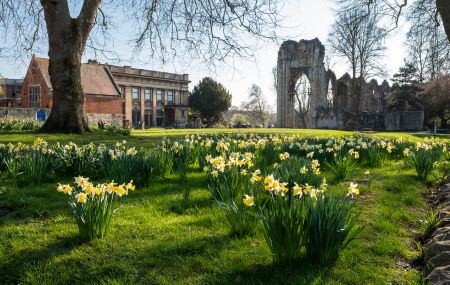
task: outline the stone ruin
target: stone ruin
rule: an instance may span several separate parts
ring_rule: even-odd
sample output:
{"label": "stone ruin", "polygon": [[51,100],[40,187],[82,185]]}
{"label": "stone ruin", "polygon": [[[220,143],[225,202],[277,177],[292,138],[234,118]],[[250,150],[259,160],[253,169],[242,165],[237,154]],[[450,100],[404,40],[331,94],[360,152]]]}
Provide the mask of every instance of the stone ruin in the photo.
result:
{"label": "stone ruin", "polygon": [[[423,111],[405,112],[387,112],[385,97],[391,90],[389,83],[385,80],[379,85],[375,78],[369,82],[353,79],[347,73],[337,80],[334,72],[324,67],[325,48],[318,38],[312,40],[286,41],[282,44],[278,53],[277,72],[277,127],[286,128],[297,128],[301,127],[312,128],[351,130],[422,130],[424,117]],[[310,84],[309,106],[300,123],[300,117],[295,109],[296,82],[305,75]],[[352,94],[351,89],[358,91]]]}

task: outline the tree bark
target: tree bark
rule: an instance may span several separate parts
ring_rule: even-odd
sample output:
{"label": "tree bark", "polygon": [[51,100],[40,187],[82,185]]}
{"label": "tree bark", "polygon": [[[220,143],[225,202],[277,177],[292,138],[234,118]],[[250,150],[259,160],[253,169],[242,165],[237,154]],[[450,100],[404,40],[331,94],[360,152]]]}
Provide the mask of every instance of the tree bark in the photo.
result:
{"label": "tree bark", "polygon": [[439,13],[441,16],[445,32],[450,43],[450,1],[448,0],[436,0],[437,9]]}
{"label": "tree bark", "polygon": [[47,120],[42,127],[42,131],[49,132],[85,133],[90,131],[86,117],[84,105],[85,99],[81,83],[81,59],[89,33],[93,26],[97,10],[101,0],[85,0],[78,18],[71,18],[68,5],[67,0],[40,0],[44,10],[49,42],[49,73],[53,91],[53,102],[51,112]]}

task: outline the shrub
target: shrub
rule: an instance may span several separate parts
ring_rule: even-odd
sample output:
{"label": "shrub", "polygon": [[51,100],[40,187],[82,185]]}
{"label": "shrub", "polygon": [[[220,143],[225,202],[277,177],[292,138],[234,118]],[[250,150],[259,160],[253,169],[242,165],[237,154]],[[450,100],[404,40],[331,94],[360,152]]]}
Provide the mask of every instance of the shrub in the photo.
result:
{"label": "shrub", "polygon": [[128,194],[128,190],[134,190],[135,186],[131,183],[118,185],[112,182],[105,184],[94,185],[90,183],[88,178],[76,177],[75,180],[76,186],[75,188],[70,185],[58,185],[57,190],[65,194],[69,195],[69,204],[72,210],[73,215],[77,223],[81,237],[85,240],[91,240],[103,237],[107,232],[109,228],[113,214],[117,209],[113,208],[117,198]]}

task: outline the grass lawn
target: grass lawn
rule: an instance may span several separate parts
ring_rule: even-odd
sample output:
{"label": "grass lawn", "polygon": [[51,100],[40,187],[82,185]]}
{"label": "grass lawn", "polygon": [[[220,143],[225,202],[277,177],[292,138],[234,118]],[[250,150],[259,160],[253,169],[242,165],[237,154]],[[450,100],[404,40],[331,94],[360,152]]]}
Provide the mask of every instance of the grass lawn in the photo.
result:
{"label": "grass lawn", "polygon": [[[188,185],[192,190],[189,204],[185,205],[182,200],[181,185],[176,176],[170,176],[168,180],[157,180],[148,187],[137,189],[118,203],[122,207],[116,212],[110,231],[105,238],[85,243],[78,241],[78,230],[74,220],[70,214],[65,195],[57,192],[54,183],[17,188],[12,181],[4,180],[0,189],[0,284],[235,284],[418,284],[421,270],[413,266],[421,254],[417,247],[416,239],[429,210],[425,200],[428,188],[417,179],[413,170],[405,167],[403,161],[392,161],[380,168],[370,169],[370,180],[364,175],[365,169],[358,169],[342,184],[330,186],[333,191],[345,191],[349,180],[360,183],[361,194],[357,199],[357,208],[364,231],[341,255],[337,263],[331,268],[322,270],[303,264],[295,265],[291,268],[276,268],[271,266],[271,258],[261,231],[250,237],[237,238],[230,235],[222,213],[214,204],[208,191],[206,175],[198,169],[192,169],[188,176]],[[96,133],[83,136],[71,135],[54,135],[14,133],[0,135],[0,142],[31,142],[38,136],[50,142],[109,143],[124,139],[133,144],[150,147],[166,136],[180,136],[191,133],[192,130],[159,130],[133,131],[131,137],[118,137]],[[318,136],[342,135],[347,132],[316,130],[285,130],[275,129],[270,132]],[[380,135],[401,136],[415,140],[422,138],[408,134],[385,133]],[[225,130],[235,132],[255,132],[268,133],[265,129],[247,130]],[[64,177],[60,182],[72,182],[72,178]],[[214,133],[223,130],[201,130]]]}

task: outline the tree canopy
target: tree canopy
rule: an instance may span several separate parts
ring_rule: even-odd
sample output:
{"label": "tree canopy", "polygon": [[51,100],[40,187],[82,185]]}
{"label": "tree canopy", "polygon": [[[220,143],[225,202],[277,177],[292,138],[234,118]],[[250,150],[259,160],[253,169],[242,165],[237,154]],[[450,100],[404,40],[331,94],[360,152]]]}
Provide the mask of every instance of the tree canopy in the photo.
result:
{"label": "tree canopy", "polygon": [[232,95],[227,91],[223,85],[208,77],[204,77],[194,88],[189,97],[189,107],[192,108],[193,112],[199,114],[203,123],[204,121],[209,127],[218,122],[222,119],[223,115],[231,106]]}

